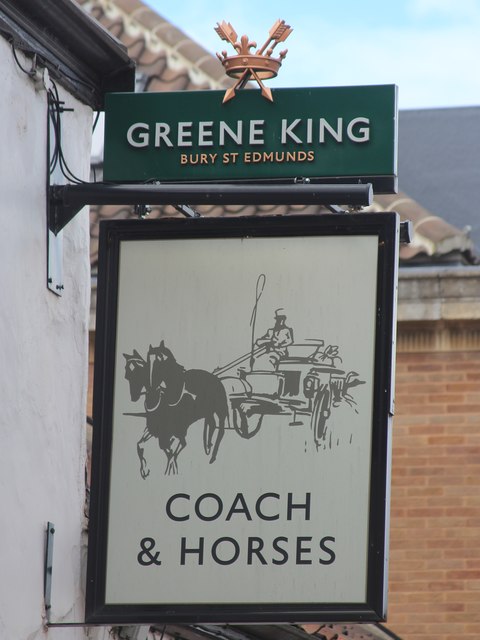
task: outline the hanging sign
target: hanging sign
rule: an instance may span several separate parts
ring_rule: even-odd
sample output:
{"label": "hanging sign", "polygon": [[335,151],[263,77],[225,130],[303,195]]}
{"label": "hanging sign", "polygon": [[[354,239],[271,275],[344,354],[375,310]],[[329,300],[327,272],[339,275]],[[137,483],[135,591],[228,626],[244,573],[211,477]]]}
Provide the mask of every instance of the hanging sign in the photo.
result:
{"label": "hanging sign", "polygon": [[384,618],[388,521],[390,432],[398,227],[398,215],[390,213],[336,216],[134,221],[112,221],[101,223],[95,368],[93,468],[87,587],[87,623],[234,622],[378,621]]}
{"label": "hanging sign", "polygon": [[395,85],[380,86],[280,89],[270,91],[273,101],[265,100],[259,90],[244,90],[233,99],[223,103],[224,91],[108,94],[106,100],[104,163],[104,179],[110,181],[136,182],[155,181],[194,181],[273,180],[300,177],[327,182],[371,182],[377,192],[395,192],[397,169],[397,94]]}

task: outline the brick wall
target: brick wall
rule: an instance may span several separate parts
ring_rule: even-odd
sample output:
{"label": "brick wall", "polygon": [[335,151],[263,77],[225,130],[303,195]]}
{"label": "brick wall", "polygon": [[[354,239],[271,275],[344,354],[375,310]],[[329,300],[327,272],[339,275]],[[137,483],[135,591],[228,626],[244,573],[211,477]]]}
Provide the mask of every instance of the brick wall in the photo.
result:
{"label": "brick wall", "polygon": [[388,627],[404,640],[471,640],[480,638],[480,349],[436,353],[414,352],[397,354],[396,387],[396,413],[394,421],[392,480],[391,549]]}

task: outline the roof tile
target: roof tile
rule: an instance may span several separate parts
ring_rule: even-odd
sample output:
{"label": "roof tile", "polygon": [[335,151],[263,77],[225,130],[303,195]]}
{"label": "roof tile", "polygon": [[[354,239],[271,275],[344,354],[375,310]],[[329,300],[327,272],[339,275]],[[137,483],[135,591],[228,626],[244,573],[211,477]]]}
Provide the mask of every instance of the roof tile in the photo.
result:
{"label": "roof tile", "polygon": [[475,261],[473,257],[474,246],[466,231],[460,230],[434,214],[404,193],[400,193],[393,195],[382,195],[376,196],[372,210],[397,211],[403,219],[411,220],[413,227],[413,242],[408,246],[402,246],[400,253],[401,259],[411,261],[422,256],[433,258],[444,256],[462,255],[467,262]]}

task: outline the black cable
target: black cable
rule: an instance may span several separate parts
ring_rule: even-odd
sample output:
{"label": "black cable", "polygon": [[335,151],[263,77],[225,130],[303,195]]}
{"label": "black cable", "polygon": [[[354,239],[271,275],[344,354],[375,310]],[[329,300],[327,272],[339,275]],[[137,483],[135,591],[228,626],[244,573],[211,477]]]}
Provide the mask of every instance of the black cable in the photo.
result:
{"label": "black cable", "polygon": [[96,127],[98,123],[101,112],[97,110],[93,125],[92,129],[92,133],[95,132]]}
{"label": "black cable", "polygon": [[[100,111],[97,111],[96,114],[93,124],[92,131],[92,135],[93,135],[96,129],[101,113]],[[95,165],[91,163],[91,170],[93,174],[93,182],[95,183],[97,182],[96,169]]]}
{"label": "black cable", "polygon": [[12,38],[11,45],[13,56],[17,65],[23,73],[24,73],[30,77],[31,77],[36,74],[33,70],[29,70],[25,69],[19,60],[17,54],[14,41]]}
{"label": "black cable", "polygon": [[[49,170],[50,168],[50,175],[58,165],[64,177],[68,180],[77,184],[82,184],[86,182],[75,175],[69,168],[63,153],[61,141],[61,117],[62,109],[60,100],[58,90],[54,81],[50,79],[52,87],[47,90],[49,116],[51,120],[54,132],[54,146],[51,155]],[[35,75],[35,61],[32,68],[29,70],[23,66],[18,57],[16,47],[26,53],[31,53],[36,61],[37,57],[37,53],[27,47],[15,42],[13,35],[7,31],[0,29],[0,33],[4,35],[11,44],[12,52],[15,61],[20,70],[28,76],[33,78]],[[91,84],[80,79],[64,73],[69,79],[80,83],[94,91],[95,89]],[[98,121],[100,112],[97,113],[93,126],[94,131]],[[45,61],[40,57],[41,66],[47,66]]]}
{"label": "black cable", "polygon": [[62,144],[61,118],[62,108],[56,84],[51,80],[52,88],[48,90],[49,102],[51,106],[50,113],[55,139],[54,154],[53,152],[50,165],[51,173],[58,164],[63,175],[67,180],[76,184],[83,184],[87,182],[79,178],[70,170],[63,153]]}
{"label": "black cable", "polygon": [[[13,54],[17,64],[22,71],[28,75],[31,76],[35,74],[34,70],[29,71],[24,68],[18,59],[17,54],[17,49],[21,51],[25,54],[30,54],[37,57],[42,66],[50,69],[55,74],[56,69],[58,72],[58,67],[50,65],[47,62],[43,57],[39,56],[37,52],[25,44],[17,41],[15,41],[14,35],[9,31],[4,29],[0,29],[0,34],[2,34],[12,46]],[[68,73],[63,68],[62,75],[71,81],[82,85],[90,90],[93,95],[95,92],[95,86],[90,82]]]}
{"label": "black cable", "polygon": [[59,150],[58,129],[59,125],[58,120],[58,114],[55,108],[55,96],[52,89],[49,89],[47,94],[48,100],[48,105],[49,115],[54,133],[54,145],[53,149],[51,153],[50,166],[50,174],[53,172],[58,163],[59,157]]}
{"label": "black cable", "polygon": [[165,634],[166,628],[167,625],[165,623],[161,632],[161,636],[160,640],[163,640]]}

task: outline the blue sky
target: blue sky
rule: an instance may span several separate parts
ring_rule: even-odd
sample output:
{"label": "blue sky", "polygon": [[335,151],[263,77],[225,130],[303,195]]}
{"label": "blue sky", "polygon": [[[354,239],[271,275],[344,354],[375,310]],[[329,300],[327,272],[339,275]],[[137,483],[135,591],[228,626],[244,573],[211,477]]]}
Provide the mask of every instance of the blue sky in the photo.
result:
{"label": "blue sky", "polygon": [[275,2],[254,0],[229,1],[223,0],[178,0],[172,3],[161,0],[143,0],[151,7],[213,53],[230,48],[228,44],[221,41],[214,31],[216,23],[223,20],[231,23],[239,35],[245,33],[260,46],[266,38],[270,28],[277,18],[283,19],[295,29],[283,46],[289,50],[278,77],[268,84],[272,87],[395,84],[399,85],[399,105],[402,109],[480,105],[480,0],[311,0],[279,0]]}

